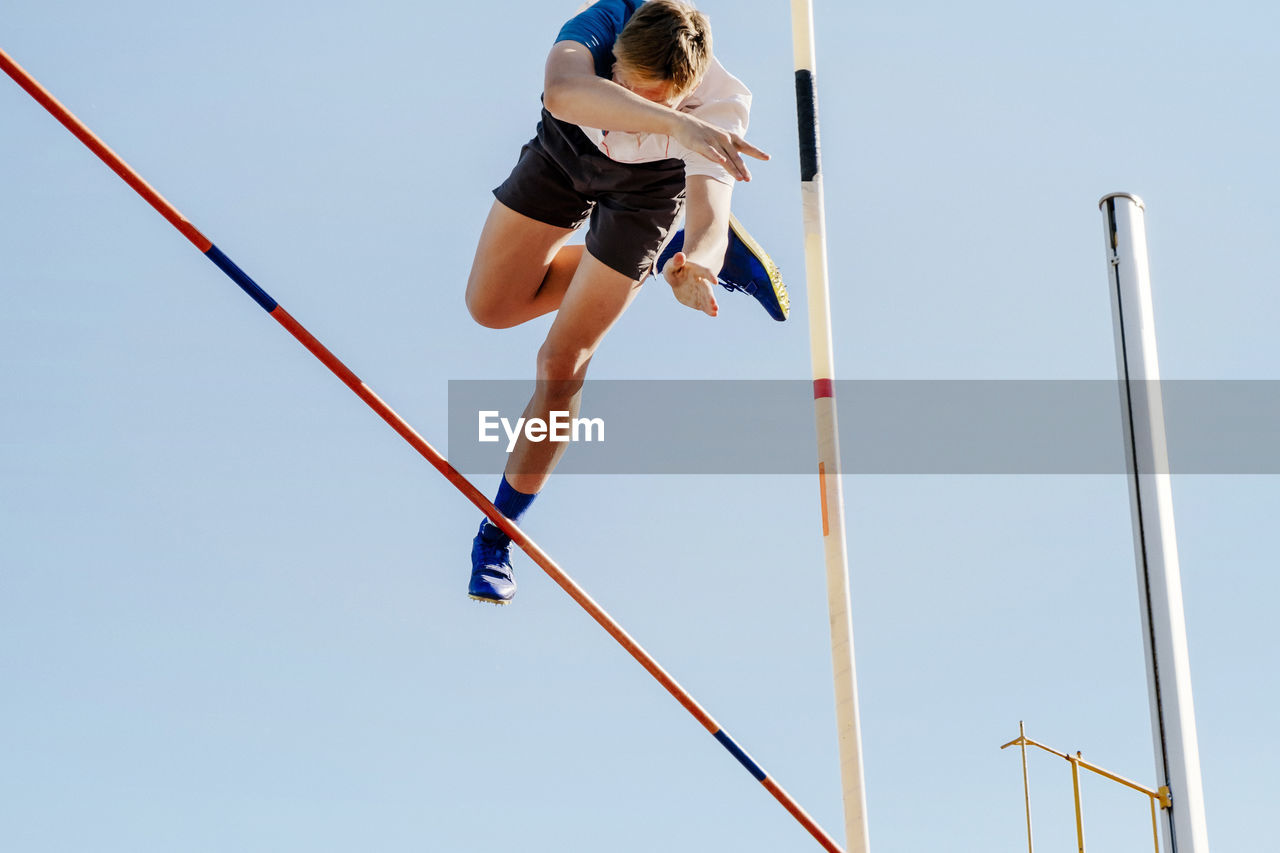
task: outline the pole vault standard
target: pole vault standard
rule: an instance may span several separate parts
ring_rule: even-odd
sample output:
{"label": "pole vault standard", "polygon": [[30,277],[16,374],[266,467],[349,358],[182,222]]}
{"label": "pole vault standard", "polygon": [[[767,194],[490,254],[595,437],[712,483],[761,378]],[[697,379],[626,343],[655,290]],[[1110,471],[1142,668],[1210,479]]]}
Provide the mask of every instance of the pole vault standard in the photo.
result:
{"label": "pole vault standard", "polygon": [[1137,196],[1119,193],[1106,196],[1099,202],[1103,212],[1129,486],[1144,645],[1146,657],[1153,738],[1159,787],[1168,787],[1171,803],[1164,811],[1161,826],[1165,849],[1173,853],[1208,853],[1208,844],[1172,500],[1172,492],[1156,344],[1143,204]]}
{"label": "pole vault standard", "polygon": [[844,853],[834,840],[740,747],[681,685],[575,582],[552,559],[504,515],[423,438],[180,213],[10,57],[0,49],[0,67],[141,196],[341,380],[507,535],[661,684],[696,719],[735,757],[828,852]]}
{"label": "pole vault standard", "polygon": [[869,853],[869,842],[849,589],[847,549],[835,395],[824,207],[817,118],[812,0],[791,0],[807,280],[808,312],[818,445],[818,467],[839,748],[846,836],[849,853]]}

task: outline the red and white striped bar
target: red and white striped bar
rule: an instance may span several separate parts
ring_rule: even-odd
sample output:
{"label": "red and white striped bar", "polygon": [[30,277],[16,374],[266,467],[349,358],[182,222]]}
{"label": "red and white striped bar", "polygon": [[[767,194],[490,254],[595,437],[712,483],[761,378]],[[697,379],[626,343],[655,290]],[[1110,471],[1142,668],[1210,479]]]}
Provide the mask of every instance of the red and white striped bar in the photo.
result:
{"label": "red and white striped bar", "polygon": [[836,842],[731,738],[698,702],[677,682],[630,635],[517,526],[500,513],[488,499],[388,405],[197,229],[5,52],[0,49],[0,69],[6,73],[89,148],[212,261],[398,433],[470,501],[504,532],[684,707],[804,827],[823,848],[831,853],[844,853]]}

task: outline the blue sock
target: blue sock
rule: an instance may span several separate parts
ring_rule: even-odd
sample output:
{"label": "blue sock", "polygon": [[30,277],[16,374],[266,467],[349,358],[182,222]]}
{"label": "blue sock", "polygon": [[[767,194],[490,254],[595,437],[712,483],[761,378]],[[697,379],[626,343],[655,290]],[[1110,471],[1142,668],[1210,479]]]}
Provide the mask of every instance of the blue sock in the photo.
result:
{"label": "blue sock", "polygon": [[[537,495],[519,492],[512,487],[504,476],[500,484],[494,503],[495,507],[508,518],[518,523],[520,518],[531,504]],[[510,539],[500,529],[485,519],[481,525],[479,534],[483,539],[492,544],[505,544]]]}

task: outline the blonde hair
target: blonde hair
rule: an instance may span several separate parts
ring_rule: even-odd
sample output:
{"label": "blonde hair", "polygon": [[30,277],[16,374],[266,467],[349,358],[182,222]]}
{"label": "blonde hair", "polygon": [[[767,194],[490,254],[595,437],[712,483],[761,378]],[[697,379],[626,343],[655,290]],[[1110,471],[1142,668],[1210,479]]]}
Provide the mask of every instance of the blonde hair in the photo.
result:
{"label": "blonde hair", "polygon": [[615,59],[624,71],[655,81],[669,81],[679,93],[686,93],[697,86],[710,63],[712,43],[709,18],[692,6],[677,0],[646,0],[631,17],[619,35],[614,48]]}

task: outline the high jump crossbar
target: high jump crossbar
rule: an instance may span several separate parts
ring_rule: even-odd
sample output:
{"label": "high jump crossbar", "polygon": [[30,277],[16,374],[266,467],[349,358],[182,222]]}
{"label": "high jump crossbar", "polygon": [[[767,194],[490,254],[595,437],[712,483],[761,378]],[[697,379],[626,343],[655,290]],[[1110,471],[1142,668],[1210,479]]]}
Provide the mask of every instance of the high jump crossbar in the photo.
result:
{"label": "high jump crossbar", "polygon": [[0,67],[182,234],[355,393],[519,547],[705,727],[828,852],[844,853],[840,847],[724,730],[684,688],[532,540],[494,507],[492,503],[402,418],[166,200],[5,52],[0,48]]}

